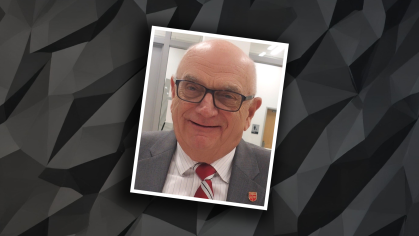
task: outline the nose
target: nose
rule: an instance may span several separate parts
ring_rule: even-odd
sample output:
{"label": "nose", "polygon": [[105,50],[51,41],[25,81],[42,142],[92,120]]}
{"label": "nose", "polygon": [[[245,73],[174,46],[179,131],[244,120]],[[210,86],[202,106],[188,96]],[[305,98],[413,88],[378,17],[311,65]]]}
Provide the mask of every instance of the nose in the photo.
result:
{"label": "nose", "polygon": [[196,112],[207,118],[215,116],[218,114],[218,110],[214,105],[213,100],[213,96],[211,93],[207,93],[203,99],[198,105],[196,108]]}

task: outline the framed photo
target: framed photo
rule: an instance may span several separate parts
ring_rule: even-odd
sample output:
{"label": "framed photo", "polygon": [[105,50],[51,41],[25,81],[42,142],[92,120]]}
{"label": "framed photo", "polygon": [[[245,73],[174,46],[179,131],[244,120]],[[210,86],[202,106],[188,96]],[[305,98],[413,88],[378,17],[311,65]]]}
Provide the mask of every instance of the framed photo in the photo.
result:
{"label": "framed photo", "polygon": [[131,192],[136,193],[210,203],[265,210],[267,206],[274,158],[278,123],[281,104],[288,44],[166,28],[152,26],[147,66],[131,187]]}

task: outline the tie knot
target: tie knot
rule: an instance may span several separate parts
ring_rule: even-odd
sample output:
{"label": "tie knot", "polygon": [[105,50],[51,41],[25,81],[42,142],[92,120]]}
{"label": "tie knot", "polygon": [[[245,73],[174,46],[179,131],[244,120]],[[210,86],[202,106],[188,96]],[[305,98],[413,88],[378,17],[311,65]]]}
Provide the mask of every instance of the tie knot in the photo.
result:
{"label": "tie knot", "polygon": [[196,167],[195,171],[200,178],[202,180],[211,179],[216,172],[216,170],[210,165],[205,163],[201,163],[198,167]]}

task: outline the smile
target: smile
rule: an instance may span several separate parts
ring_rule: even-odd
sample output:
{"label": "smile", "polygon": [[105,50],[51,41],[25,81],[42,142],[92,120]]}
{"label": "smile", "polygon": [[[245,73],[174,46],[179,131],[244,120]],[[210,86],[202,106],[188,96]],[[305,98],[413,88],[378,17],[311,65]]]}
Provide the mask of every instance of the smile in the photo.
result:
{"label": "smile", "polygon": [[196,123],[192,121],[191,122],[191,123],[197,126],[205,128],[217,128],[220,126],[206,126]]}

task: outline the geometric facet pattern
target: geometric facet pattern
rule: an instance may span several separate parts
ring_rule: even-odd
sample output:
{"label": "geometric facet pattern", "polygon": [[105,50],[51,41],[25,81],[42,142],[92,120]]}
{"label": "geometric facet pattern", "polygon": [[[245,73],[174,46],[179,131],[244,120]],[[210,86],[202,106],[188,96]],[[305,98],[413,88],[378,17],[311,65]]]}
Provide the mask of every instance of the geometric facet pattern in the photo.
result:
{"label": "geometric facet pattern", "polygon": [[[68,0],[7,0],[0,2],[0,235],[306,235],[318,236],[341,235],[419,235],[419,54],[419,2],[406,0],[280,0]],[[263,211],[133,194],[129,192],[151,29],[151,25],[289,43],[290,47],[288,58],[268,208]]]}

